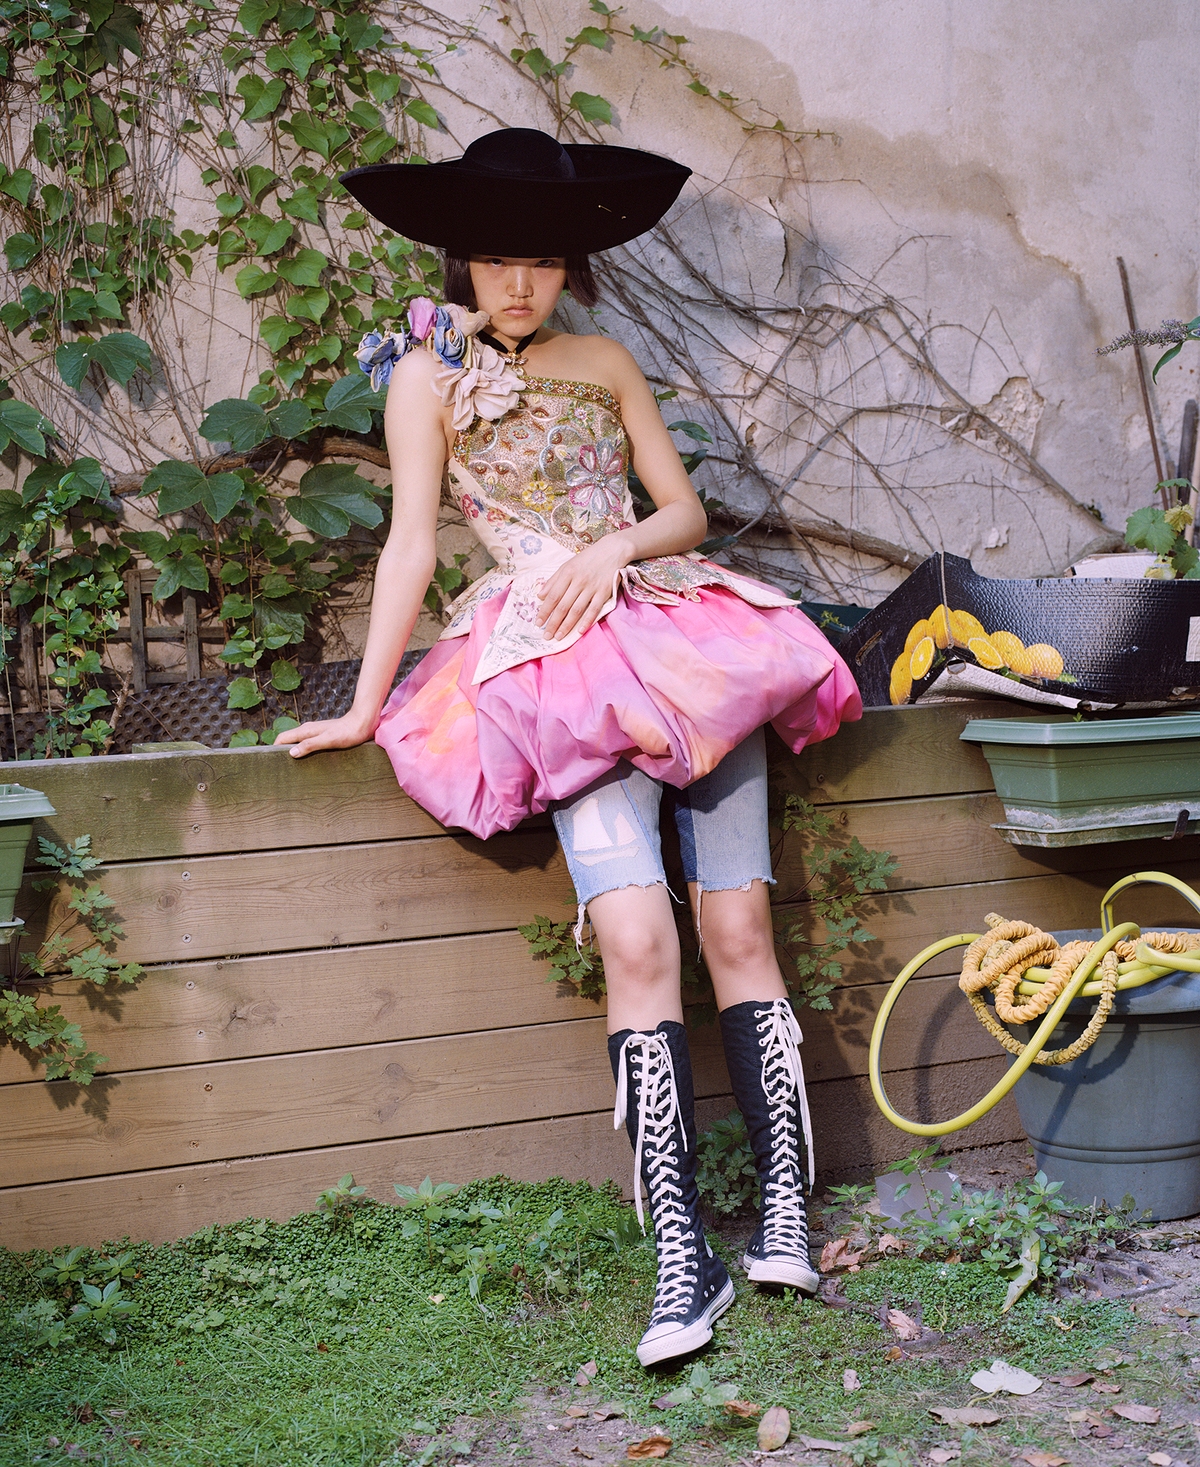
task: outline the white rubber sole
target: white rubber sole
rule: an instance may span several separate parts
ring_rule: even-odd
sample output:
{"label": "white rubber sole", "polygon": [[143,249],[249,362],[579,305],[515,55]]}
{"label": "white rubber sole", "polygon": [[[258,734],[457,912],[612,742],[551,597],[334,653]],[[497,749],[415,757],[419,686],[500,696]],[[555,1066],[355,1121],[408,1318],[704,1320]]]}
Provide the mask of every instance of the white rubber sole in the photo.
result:
{"label": "white rubber sole", "polygon": [[753,1259],[747,1253],[742,1260],[742,1265],[749,1279],[755,1283],[771,1283],[795,1288],[812,1297],[817,1293],[820,1283],[820,1275],[810,1267],[780,1259]]}
{"label": "white rubber sole", "polygon": [[646,1367],[693,1352],[710,1341],[713,1334],[712,1324],[734,1303],[734,1287],[731,1279],[697,1318],[687,1327],[663,1333],[648,1341],[644,1337],[637,1349],[637,1356],[642,1366]]}

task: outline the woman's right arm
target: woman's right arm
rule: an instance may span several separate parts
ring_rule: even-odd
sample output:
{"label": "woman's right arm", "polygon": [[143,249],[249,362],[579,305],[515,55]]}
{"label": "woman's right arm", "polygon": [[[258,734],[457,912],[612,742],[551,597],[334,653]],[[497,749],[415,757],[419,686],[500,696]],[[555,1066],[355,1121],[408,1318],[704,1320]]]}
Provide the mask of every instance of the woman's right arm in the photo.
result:
{"label": "woman's right arm", "polygon": [[429,351],[412,351],[396,364],[388,392],[384,422],[392,470],[392,521],[388,538],[377,563],[367,639],[352,708],[341,718],[308,722],[281,734],[275,742],[290,746],[293,758],[321,750],[353,747],[371,739],[436,566],[436,523],[448,445],[446,410],[430,387],[436,362]]}

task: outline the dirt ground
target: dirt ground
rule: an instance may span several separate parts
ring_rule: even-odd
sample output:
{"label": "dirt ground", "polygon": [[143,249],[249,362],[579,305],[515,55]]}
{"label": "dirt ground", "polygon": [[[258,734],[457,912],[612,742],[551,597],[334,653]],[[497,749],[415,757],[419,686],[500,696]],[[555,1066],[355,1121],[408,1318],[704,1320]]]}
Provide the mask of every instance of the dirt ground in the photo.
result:
{"label": "dirt ground", "polygon": [[[785,1463],[842,1466],[865,1461],[883,1466],[1015,1463],[1029,1467],[1112,1467],[1148,1463],[1153,1467],[1193,1467],[1200,1462],[1200,1217],[1146,1228],[1137,1238],[1146,1246],[1126,1257],[1148,1263],[1159,1275],[1159,1288],[1132,1303],[1133,1338],[1110,1351],[1111,1359],[1080,1360],[1073,1376],[1049,1377],[1029,1396],[972,1394],[967,1382],[986,1349],[986,1329],[921,1354],[939,1362],[952,1378],[962,1370],[957,1392],[943,1373],[937,1383],[922,1384],[919,1371],[897,1376],[896,1409],[923,1413],[936,1404],[973,1404],[999,1412],[1000,1423],[974,1431],[935,1427],[905,1445],[903,1457],[854,1441],[808,1448],[802,1439],[817,1430],[793,1419],[791,1441],[768,1457]],[[673,1431],[665,1414],[649,1408],[630,1416],[589,1384],[542,1389],[527,1400],[519,1414],[488,1424],[465,1418],[455,1424],[453,1449],[462,1467],[609,1467],[627,1463],[626,1448],[656,1433]],[[947,1163],[971,1187],[995,1187],[1033,1172],[1028,1146],[1016,1143],[955,1154]],[[732,1454],[726,1444],[678,1431],[667,1460],[693,1467],[763,1467],[768,1453]],[[1021,1427],[1035,1426],[1055,1447],[1049,1453],[1010,1445]],[[1115,1408],[1148,1403],[1161,1410],[1156,1425],[1124,1420]],[[814,1227],[814,1255],[820,1252],[823,1235]],[[740,1240],[736,1230],[720,1230],[730,1243]],[[881,1353],[895,1344],[881,1335]]]}

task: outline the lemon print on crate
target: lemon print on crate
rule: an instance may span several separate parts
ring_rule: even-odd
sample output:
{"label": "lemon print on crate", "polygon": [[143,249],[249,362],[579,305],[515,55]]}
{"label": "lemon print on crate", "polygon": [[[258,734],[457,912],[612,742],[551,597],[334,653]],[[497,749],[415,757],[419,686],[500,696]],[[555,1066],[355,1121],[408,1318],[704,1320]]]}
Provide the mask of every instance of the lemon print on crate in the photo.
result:
{"label": "lemon print on crate", "polygon": [[988,632],[980,620],[971,613],[939,604],[928,617],[917,621],[907,633],[902,654],[894,662],[891,671],[889,693],[891,704],[896,705],[908,702],[914,684],[920,682],[943,659],[938,655],[954,646],[965,648],[979,666],[993,671],[1010,673],[1018,677],[1051,681],[1064,678],[1064,659],[1057,649],[1045,643],[1026,645],[1015,634],[1003,629]]}

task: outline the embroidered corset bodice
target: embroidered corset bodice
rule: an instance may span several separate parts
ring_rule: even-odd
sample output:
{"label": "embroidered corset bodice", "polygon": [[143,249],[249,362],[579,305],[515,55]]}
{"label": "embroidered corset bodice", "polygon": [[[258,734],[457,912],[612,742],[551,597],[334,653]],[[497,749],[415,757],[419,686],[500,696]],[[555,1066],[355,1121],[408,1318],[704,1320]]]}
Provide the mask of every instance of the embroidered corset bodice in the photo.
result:
{"label": "embroidered corset bodice", "polygon": [[[618,405],[607,389],[588,383],[526,378],[517,406],[493,422],[479,417],[457,436],[447,473],[467,522],[497,564],[455,601],[443,639],[466,635],[481,605],[498,595],[509,593],[474,679],[478,683],[507,668],[571,645],[578,635],[548,642],[537,622],[540,588],[569,558],[604,536],[634,524],[633,504],[628,485],[628,445]],[[693,552],[635,562],[620,572],[602,616],[614,607],[619,588],[635,599],[665,605],[696,596],[699,588],[721,586],[758,605],[795,605],[789,598],[728,571]]]}

